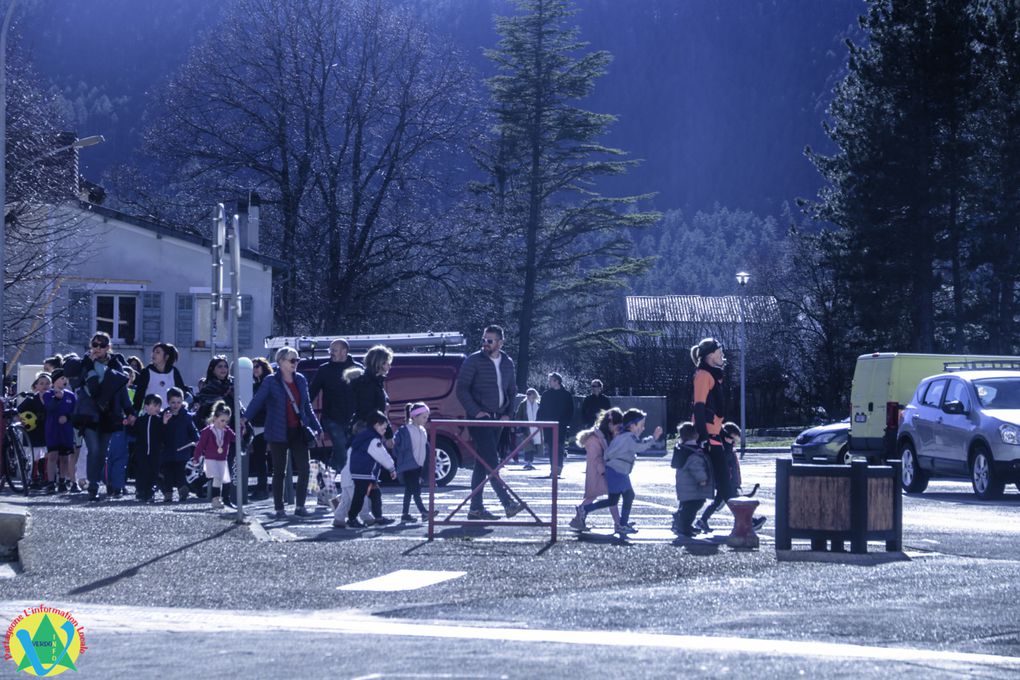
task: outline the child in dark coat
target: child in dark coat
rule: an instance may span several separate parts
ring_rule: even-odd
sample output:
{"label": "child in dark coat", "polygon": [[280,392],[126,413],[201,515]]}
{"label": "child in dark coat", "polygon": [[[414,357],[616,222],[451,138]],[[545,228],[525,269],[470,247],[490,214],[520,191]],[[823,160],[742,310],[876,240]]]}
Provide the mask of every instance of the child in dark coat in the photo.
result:
{"label": "child in dark coat", "polygon": [[674,450],[671,466],[676,469],[676,493],[679,507],[674,516],[672,531],[678,535],[693,537],[697,532],[693,525],[697,513],[707,500],[714,496],[714,490],[711,465],[703,450],[697,446],[697,431],[693,423],[685,422],[679,427],[678,440]]}
{"label": "child in dark coat", "polygon": [[67,388],[68,380],[60,367],[52,372],[52,388],[42,395],[47,415],[45,423],[45,437],[48,460],[54,461],[57,468],[58,483],[54,491],[64,493],[75,483],[72,457],[75,449],[75,436],[71,417],[74,410],[76,399],[74,392]]}
{"label": "child in dark coat", "polygon": [[191,458],[193,449],[199,439],[199,433],[190,414],[183,407],[184,392],[175,387],[168,390],[168,407],[163,413],[162,418],[164,426],[164,444],[160,464],[162,477],[163,503],[172,503],[173,488],[177,488],[180,502],[186,501],[189,493],[186,477],[186,464]]}
{"label": "child in dark coat", "polygon": [[133,440],[131,453],[133,457],[136,477],[136,499],[142,502],[151,502],[154,496],[154,487],[158,479],[160,460],[164,446],[164,427],[163,418],[160,412],[162,408],[162,398],[157,394],[150,394],[143,399],[143,413],[136,421],[133,427]]}

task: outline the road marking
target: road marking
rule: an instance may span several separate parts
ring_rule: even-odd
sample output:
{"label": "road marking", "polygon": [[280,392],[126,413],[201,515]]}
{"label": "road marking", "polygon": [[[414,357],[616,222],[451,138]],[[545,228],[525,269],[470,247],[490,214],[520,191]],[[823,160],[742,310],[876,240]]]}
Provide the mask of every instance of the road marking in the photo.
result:
{"label": "road marking", "polygon": [[336,587],[337,590],[352,591],[373,591],[384,592],[413,590],[437,584],[464,576],[468,572],[462,571],[416,570],[401,569],[382,576]]}
{"label": "road marking", "polygon": [[[368,635],[447,639],[489,640],[498,643],[514,642],[544,645],[554,643],[584,646],[619,647],[640,647],[725,655],[780,656],[805,658],[854,659],[891,662],[960,664],[1020,670],[1020,657],[901,647],[891,647],[795,640],[653,633],[613,630],[570,630],[519,628],[504,626],[467,626],[454,623],[423,623],[402,619],[385,619],[357,610],[307,611],[237,611],[134,607],[76,603],[53,603],[49,605],[71,610],[87,629],[113,635],[174,632],[189,633],[222,633],[284,631],[329,635]],[[11,619],[24,609],[38,602],[0,602],[0,619]]]}

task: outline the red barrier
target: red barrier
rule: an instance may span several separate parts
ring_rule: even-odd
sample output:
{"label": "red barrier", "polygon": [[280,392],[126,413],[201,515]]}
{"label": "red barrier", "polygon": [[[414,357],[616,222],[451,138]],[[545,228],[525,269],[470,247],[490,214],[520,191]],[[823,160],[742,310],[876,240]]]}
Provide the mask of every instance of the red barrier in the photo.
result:
{"label": "red barrier", "polygon": [[[430,446],[429,473],[429,507],[428,540],[434,540],[435,525],[450,526],[485,526],[489,525],[550,527],[551,542],[557,541],[557,509],[558,479],[556,473],[559,467],[559,428],[557,422],[537,421],[484,420],[439,420],[428,421],[428,429]],[[436,477],[436,433],[438,425],[451,425],[465,427],[485,427],[498,428],[511,427],[533,428],[552,431],[551,488],[551,517],[549,521],[542,520],[499,474],[500,470],[524,448],[538,433],[528,430],[528,435],[493,468],[481,458],[471,443],[467,443],[466,438],[461,440],[476,465],[481,465],[489,472],[479,485],[473,488],[468,496],[443,519],[437,519],[435,509]],[[481,492],[493,477],[498,477],[513,500],[523,505],[524,509],[533,517],[534,521],[496,520],[454,520],[455,515],[477,494]]]}

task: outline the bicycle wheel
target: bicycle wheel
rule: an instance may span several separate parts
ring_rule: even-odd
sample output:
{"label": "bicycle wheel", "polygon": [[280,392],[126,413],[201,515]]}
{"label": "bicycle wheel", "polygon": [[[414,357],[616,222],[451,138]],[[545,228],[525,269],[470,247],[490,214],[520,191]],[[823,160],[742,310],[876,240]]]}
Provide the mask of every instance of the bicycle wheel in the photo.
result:
{"label": "bicycle wheel", "polygon": [[29,483],[30,465],[26,451],[22,442],[20,428],[10,427],[4,440],[5,464],[7,469],[6,478],[14,492],[27,494],[29,489]]}

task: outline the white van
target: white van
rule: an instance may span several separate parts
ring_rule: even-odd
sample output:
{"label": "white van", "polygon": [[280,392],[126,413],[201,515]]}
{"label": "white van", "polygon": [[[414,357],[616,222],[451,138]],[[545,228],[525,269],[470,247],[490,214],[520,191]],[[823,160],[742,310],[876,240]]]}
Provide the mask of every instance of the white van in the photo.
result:
{"label": "white van", "polygon": [[851,389],[851,424],[849,446],[851,455],[864,456],[877,462],[900,458],[895,443],[903,409],[910,400],[922,379],[945,371],[947,364],[973,364],[972,368],[996,368],[996,362],[1017,362],[1020,358],[1011,356],[920,354],[891,352],[861,355],[857,360]]}

